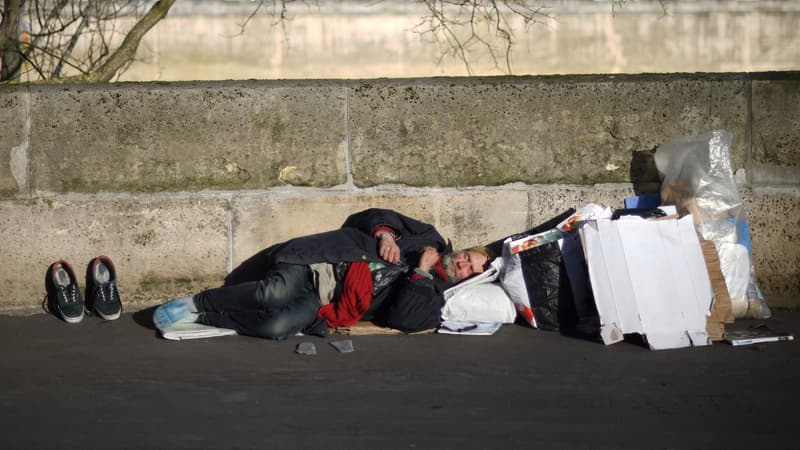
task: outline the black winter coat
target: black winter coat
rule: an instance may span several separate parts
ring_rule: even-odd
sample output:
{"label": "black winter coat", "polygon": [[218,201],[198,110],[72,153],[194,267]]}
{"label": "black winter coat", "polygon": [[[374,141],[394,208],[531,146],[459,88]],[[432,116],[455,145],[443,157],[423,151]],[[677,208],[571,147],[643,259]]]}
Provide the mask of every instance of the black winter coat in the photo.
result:
{"label": "black winter coat", "polygon": [[[352,262],[356,261],[383,262],[378,253],[378,241],[371,236],[377,226],[388,226],[398,234],[397,243],[401,252],[401,258],[414,267],[418,261],[419,255],[424,246],[434,246],[441,252],[450,250],[449,245],[433,226],[391,210],[374,208],[356,213],[348,217],[340,229],[297,238],[268,247],[243,262],[225,278],[225,286],[264,279],[267,271],[277,263],[302,264]],[[440,324],[441,308],[444,302],[442,292],[450,284],[439,280],[434,281],[426,280],[412,281],[403,276],[378,299],[374,299],[375,308],[370,308],[370,315],[374,310],[374,317],[367,317],[380,324],[408,332],[413,332],[436,327]]]}

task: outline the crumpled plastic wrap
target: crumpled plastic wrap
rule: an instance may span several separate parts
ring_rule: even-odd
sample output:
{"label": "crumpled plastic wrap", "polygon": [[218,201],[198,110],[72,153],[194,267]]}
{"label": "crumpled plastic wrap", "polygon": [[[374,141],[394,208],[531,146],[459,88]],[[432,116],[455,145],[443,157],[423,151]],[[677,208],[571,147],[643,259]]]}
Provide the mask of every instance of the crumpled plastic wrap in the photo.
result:
{"label": "crumpled plastic wrap", "polygon": [[757,284],[750,243],[747,221],[740,194],[735,182],[731,159],[732,134],[724,130],[714,130],[703,134],[679,138],[666,143],[656,149],[655,162],[662,180],[661,196],[664,203],[675,204],[681,216],[692,213],[696,229],[703,239],[714,242],[720,258],[720,264],[730,295],[735,318],[770,318],[771,312]]}

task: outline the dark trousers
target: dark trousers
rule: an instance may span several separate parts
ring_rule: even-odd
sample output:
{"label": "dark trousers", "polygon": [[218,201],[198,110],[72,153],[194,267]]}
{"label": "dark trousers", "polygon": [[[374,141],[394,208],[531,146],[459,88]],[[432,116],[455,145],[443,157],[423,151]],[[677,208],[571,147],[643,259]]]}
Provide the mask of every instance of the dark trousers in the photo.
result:
{"label": "dark trousers", "polygon": [[201,316],[200,323],[222,328],[235,329],[239,334],[272,339],[284,339],[319,324],[316,314],[320,306],[320,301],[312,283],[310,270],[306,265],[277,264],[267,275],[264,280],[249,282],[206,290],[196,295],[194,301]]}

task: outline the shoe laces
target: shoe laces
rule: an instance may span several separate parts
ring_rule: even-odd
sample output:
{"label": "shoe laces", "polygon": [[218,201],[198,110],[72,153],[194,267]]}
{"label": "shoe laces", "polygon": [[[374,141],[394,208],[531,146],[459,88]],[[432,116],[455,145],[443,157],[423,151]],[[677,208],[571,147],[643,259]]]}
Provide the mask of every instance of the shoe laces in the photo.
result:
{"label": "shoe laces", "polygon": [[[113,301],[115,297],[115,290],[116,288],[115,283],[111,282],[109,283],[105,283],[99,287],[100,297],[100,302],[106,302]],[[108,299],[106,296],[106,289],[108,289]]]}
{"label": "shoe laces", "polygon": [[69,285],[64,287],[60,286],[58,288],[62,295],[66,303],[77,303],[76,295],[77,291],[75,284]]}

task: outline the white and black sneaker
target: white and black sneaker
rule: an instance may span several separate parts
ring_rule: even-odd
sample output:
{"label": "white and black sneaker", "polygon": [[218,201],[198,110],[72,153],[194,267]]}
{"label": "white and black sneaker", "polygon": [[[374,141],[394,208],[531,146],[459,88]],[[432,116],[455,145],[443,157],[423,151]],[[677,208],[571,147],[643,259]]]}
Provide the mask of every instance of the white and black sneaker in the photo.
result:
{"label": "white and black sneaker", "polygon": [[51,265],[48,269],[46,277],[46,285],[48,305],[49,310],[60,317],[66,322],[72,324],[81,322],[84,316],[84,301],[77,283],[77,279],[71,266],[65,260],[59,260]]}
{"label": "white and black sneaker", "polygon": [[122,306],[117,283],[116,271],[113,263],[109,257],[105,256],[99,256],[92,259],[87,268],[86,275],[86,309],[105,320],[114,320],[120,318],[122,311]]}

